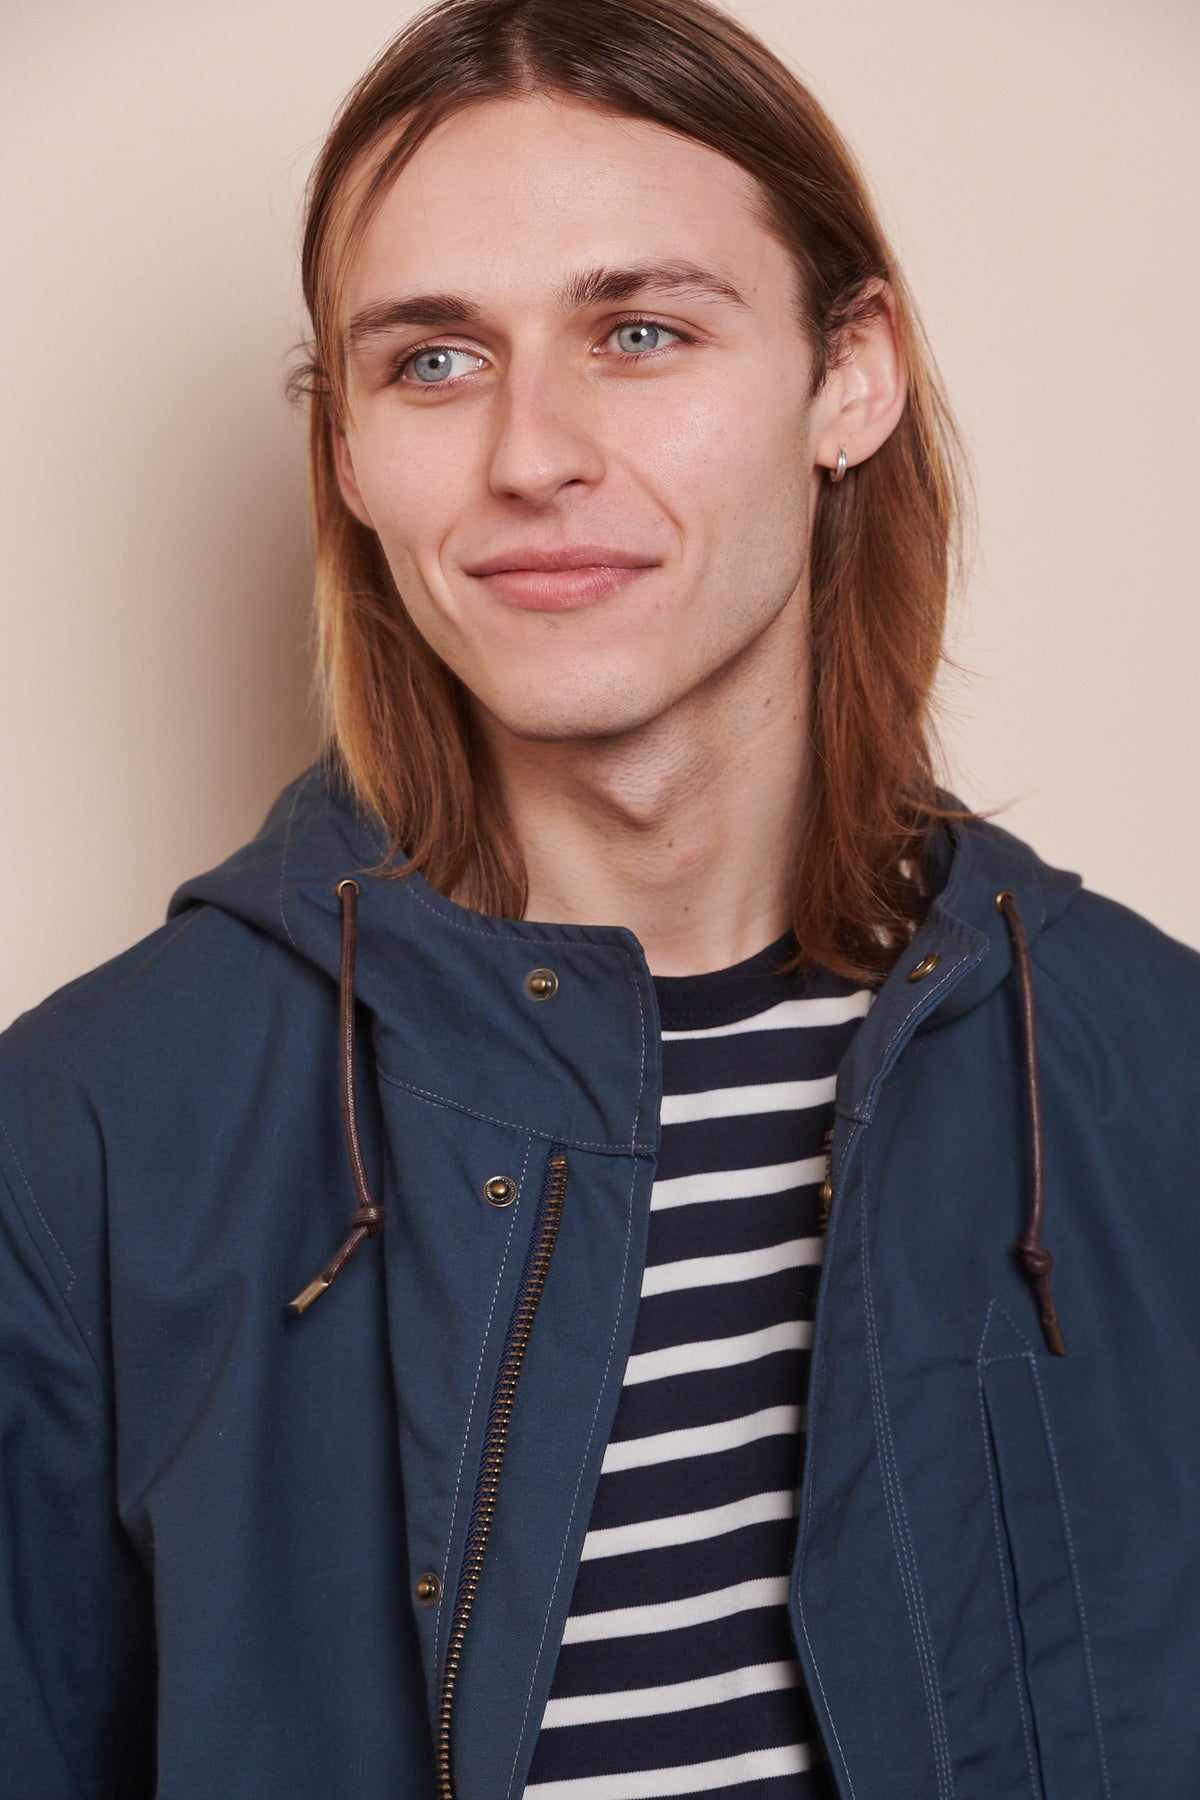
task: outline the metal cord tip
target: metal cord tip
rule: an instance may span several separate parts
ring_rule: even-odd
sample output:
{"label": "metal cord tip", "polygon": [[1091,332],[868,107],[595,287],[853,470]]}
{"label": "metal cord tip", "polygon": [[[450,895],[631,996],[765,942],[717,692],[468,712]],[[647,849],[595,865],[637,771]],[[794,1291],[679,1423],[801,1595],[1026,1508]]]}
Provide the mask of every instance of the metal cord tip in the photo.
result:
{"label": "metal cord tip", "polygon": [[304,1288],[289,1304],[289,1308],[297,1314],[303,1314],[319,1295],[327,1289],[330,1284],[322,1275]]}

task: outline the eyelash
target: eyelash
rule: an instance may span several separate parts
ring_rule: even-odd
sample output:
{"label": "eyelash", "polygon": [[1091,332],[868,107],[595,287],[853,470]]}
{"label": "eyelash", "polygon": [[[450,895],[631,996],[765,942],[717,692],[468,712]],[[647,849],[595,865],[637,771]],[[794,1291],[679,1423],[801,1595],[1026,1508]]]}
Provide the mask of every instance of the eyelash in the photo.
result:
{"label": "eyelash", "polygon": [[[454,344],[432,340],[405,352],[395,365],[389,378],[391,383],[427,391],[441,391],[458,385],[465,377],[452,377],[445,381],[436,383],[403,382],[404,372],[418,356],[434,350],[457,350],[464,354],[473,354]],[[605,336],[610,337],[627,325],[648,325],[665,332],[683,344],[691,344],[696,340],[678,327],[669,326],[663,321],[644,314],[632,314],[613,322]],[[625,364],[639,363],[657,358],[661,349],[639,353],[615,352],[617,359]]]}

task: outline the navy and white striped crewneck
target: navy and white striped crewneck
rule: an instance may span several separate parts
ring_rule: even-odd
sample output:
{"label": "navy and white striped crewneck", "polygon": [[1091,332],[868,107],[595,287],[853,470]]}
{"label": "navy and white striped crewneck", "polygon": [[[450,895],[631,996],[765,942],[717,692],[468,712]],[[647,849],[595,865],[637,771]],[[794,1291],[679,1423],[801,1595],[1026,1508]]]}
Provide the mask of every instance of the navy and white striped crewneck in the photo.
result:
{"label": "navy and white striped crewneck", "polygon": [[642,1800],[702,1794],[725,1800],[825,1800],[833,1791],[795,1657],[787,1613],[812,1325],[823,1242],[818,1217],[837,1066],[871,999],[870,991],[820,971],[806,983],[779,970],[795,945],[790,937],[729,970],[688,978],[654,978],[663,1029],[662,1131],[639,1313],[547,1706],[525,1789],[525,1800]]}

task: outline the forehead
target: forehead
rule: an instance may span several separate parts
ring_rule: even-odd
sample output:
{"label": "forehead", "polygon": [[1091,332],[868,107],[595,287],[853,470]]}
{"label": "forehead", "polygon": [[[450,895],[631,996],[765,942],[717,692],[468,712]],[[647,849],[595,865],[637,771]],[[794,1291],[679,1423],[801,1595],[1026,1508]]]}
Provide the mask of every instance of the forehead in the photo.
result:
{"label": "forehead", "polygon": [[759,219],[763,194],[751,175],[713,149],[646,121],[606,113],[560,97],[541,94],[475,104],[439,124],[392,182],[364,235],[348,272],[347,299],[353,306],[380,296],[401,280],[426,288],[546,292],[575,266],[688,259],[732,276],[747,299],[790,282],[791,258]]}

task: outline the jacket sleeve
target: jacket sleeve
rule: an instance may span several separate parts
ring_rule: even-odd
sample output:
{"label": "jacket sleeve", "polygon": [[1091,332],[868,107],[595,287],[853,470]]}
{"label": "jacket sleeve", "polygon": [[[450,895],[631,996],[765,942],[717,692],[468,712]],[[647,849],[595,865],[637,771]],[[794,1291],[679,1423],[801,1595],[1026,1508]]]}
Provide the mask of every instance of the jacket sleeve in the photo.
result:
{"label": "jacket sleeve", "polygon": [[112,1407],[107,1385],[68,1302],[75,1273],[28,1187],[18,1196],[20,1165],[6,1158],[9,1177],[0,1174],[0,1789],[7,1800],[142,1800],[154,1790],[154,1645],[150,1583],[118,1516],[115,1497]]}

